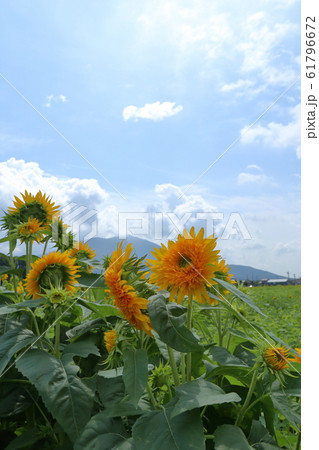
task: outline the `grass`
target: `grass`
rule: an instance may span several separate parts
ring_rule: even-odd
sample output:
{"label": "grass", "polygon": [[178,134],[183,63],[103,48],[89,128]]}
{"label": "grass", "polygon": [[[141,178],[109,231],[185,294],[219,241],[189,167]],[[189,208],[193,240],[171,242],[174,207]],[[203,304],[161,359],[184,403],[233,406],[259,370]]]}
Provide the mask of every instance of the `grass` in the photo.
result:
{"label": "grass", "polygon": [[263,317],[250,310],[246,309],[246,318],[253,323],[261,326],[268,331],[272,332],[292,347],[300,347],[301,337],[301,286],[288,285],[284,286],[279,285],[277,286],[267,286],[249,287],[245,288],[245,292],[252,298],[257,305],[267,317]]}

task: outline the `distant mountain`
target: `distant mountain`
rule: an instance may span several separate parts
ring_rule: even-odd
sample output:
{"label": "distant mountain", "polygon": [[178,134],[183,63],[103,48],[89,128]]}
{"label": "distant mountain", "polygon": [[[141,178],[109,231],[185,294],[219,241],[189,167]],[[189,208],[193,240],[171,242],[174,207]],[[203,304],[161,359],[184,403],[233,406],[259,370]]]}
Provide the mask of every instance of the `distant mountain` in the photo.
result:
{"label": "distant mountain", "polygon": [[[285,277],[267,271],[254,268],[250,266],[239,265],[233,264],[229,264],[231,268],[230,273],[232,273],[234,277],[237,281],[242,281],[247,280],[256,281],[267,278],[268,279],[279,279]],[[117,237],[107,238],[101,238],[97,237],[89,240],[88,243],[95,251],[97,255],[96,257],[98,260],[102,260],[104,256],[109,255],[116,249],[117,245],[120,241]],[[131,243],[137,256],[140,257],[147,255],[146,259],[152,257],[151,252],[154,248],[158,248],[160,246],[145,239],[141,239],[130,235],[128,239],[124,240],[124,244]]]}

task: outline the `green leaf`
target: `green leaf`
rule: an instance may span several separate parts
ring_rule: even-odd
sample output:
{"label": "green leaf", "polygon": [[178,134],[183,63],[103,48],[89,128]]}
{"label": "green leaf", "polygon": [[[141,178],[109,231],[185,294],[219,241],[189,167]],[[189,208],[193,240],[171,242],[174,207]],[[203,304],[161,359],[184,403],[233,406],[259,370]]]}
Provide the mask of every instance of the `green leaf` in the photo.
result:
{"label": "green leaf", "polygon": [[96,314],[100,317],[104,318],[112,316],[121,317],[122,317],[121,313],[120,312],[115,306],[106,304],[101,304],[90,302],[84,300],[79,298],[77,302],[86,308],[90,310]]}
{"label": "green leaf", "polygon": [[271,392],[270,396],[272,400],[274,408],[278,410],[290,423],[292,425],[297,429],[301,422],[300,414],[299,414],[292,408],[292,404],[288,396],[281,392],[276,391],[278,392]]}
{"label": "green leaf", "polygon": [[38,339],[31,330],[25,329],[20,328],[22,327],[18,327],[9,330],[4,334],[0,337],[0,374],[4,371],[6,367],[10,360],[14,355],[17,352],[28,345],[34,343]]}
{"label": "green leaf", "polygon": [[237,357],[231,354],[226,348],[222,347],[215,346],[210,348],[210,352],[214,360],[218,362],[220,364],[224,366],[225,365],[240,366],[247,366],[247,364]]}
{"label": "green leaf", "polygon": [[173,417],[186,411],[201,407],[206,405],[210,405],[234,402],[238,402],[242,400],[237,393],[232,392],[227,394],[218,386],[202,379],[198,379],[181,385],[175,388],[177,401],[170,416]]}
{"label": "green leaf", "polygon": [[166,303],[165,297],[161,295],[151,296],[148,305],[148,310],[152,324],[154,328],[160,336],[161,340],[172,348],[181,352],[203,351],[203,347],[198,342],[198,340],[184,324],[185,321],[183,315],[181,314],[182,310],[175,303],[173,308],[170,303],[169,307]]}
{"label": "green leaf", "polygon": [[4,382],[4,379],[1,380],[3,381],[0,385],[0,417],[8,417],[13,416],[20,413],[24,411],[29,407],[32,402],[30,397],[27,393],[26,389],[23,387],[24,383],[18,383]]}
{"label": "green leaf", "polygon": [[103,274],[86,273],[82,273],[80,277],[77,280],[77,284],[78,284],[83,287],[97,288],[100,287],[106,288],[104,278]]}
{"label": "green leaf", "polygon": [[270,434],[275,437],[276,435],[274,424],[275,411],[274,408],[273,403],[270,397],[267,397],[260,401],[261,408],[262,408],[265,420],[266,427]]}
{"label": "green leaf", "polygon": [[254,447],[250,446],[250,445],[243,432],[238,426],[225,424],[218,427],[217,428],[214,433],[215,437],[215,450],[254,450]]}
{"label": "green leaf", "polygon": [[175,450],[205,450],[205,442],[202,423],[199,414],[199,410],[188,411],[175,417],[171,417],[172,408],[168,408],[160,411],[152,411],[140,417],[135,423],[132,430],[133,441],[137,450],[147,450],[145,449],[160,450],[166,449]]}
{"label": "green leaf", "polygon": [[102,327],[102,326],[105,327],[105,322],[102,318],[99,318],[95,319],[82,322],[81,324],[71,329],[66,331],[66,335],[70,340],[80,336],[86,333],[91,330]]}
{"label": "green leaf", "polygon": [[0,266],[0,275],[8,274],[12,274],[20,276],[22,276],[23,272],[23,269],[12,269],[11,267],[5,266]]}
{"label": "green leaf", "polygon": [[6,450],[16,450],[28,448],[37,442],[44,437],[43,433],[42,433],[36,428],[32,428],[16,438],[12,441],[10,443],[5,449]]}
{"label": "green leaf", "polygon": [[97,390],[100,398],[105,408],[110,408],[115,405],[119,403],[124,397],[125,393],[125,388],[122,376],[118,376],[111,378],[106,378],[102,376],[97,376]]}
{"label": "green leaf", "polygon": [[128,397],[131,402],[136,406],[139,400],[145,389],[148,379],[148,362],[147,353],[145,349],[127,348],[123,354],[124,367],[123,372],[123,379]]}
{"label": "green leaf", "polygon": [[107,415],[107,411],[102,411],[91,418],[76,441],[74,446],[74,450],[113,450],[120,448],[120,445],[125,442],[127,438],[127,434],[121,420],[110,418]]}
{"label": "green leaf", "polygon": [[229,291],[251,308],[253,309],[261,315],[265,317],[267,317],[265,315],[258,307],[251,298],[235,287],[234,285],[227,282],[223,280],[216,278],[214,278],[214,280],[227,290]]}
{"label": "green leaf", "polygon": [[[277,445],[275,441],[264,426],[258,421],[257,420],[253,420],[250,432],[248,439],[250,443],[255,449],[260,450],[266,450],[266,448],[273,449],[281,449]],[[270,447],[266,447],[262,444],[266,444],[270,445]]]}
{"label": "green leaf", "polygon": [[93,354],[97,356],[101,356],[99,350],[95,344],[93,338],[90,338],[92,337],[81,340],[79,340],[73,343],[69,344],[63,349],[63,353],[62,358],[69,358],[67,357],[73,358],[73,356],[79,356],[85,358],[90,354]]}
{"label": "green leaf", "polygon": [[81,433],[84,427],[90,418],[94,399],[94,391],[76,375],[79,369],[72,361],[59,359],[48,353],[42,350],[30,350],[21,357],[16,363],[17,369],[35,386],[48,410],[68,435],[73,442]]}
{"label": "green leaf", "polygon": [[252,378],[252,375],[251,368],[247,366],[234,366],[228,365],[230,366],[219,366],[215,368],[213,368],[210,372],[209,371],[205,377],[205,379],[209,379],[222,375],[226,376],[230,376],[238,380],[243,384],[249,386]]}
{"label": "green leaf", "polygon": [[37,299],[24,301],[19,303],[7,305],[0,307],[0,315],[12,313],[30,308],[36,308],[40,306],[46,302],[46,298],[40,298],[42,299]]}

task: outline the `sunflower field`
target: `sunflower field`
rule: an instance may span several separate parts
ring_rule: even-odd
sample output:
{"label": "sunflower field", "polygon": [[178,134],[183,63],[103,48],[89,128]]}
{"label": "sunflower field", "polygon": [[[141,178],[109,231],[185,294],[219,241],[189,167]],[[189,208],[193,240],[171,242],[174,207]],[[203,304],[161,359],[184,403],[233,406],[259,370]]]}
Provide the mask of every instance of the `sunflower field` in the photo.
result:
{"label": "sunflower field", "polygon": [[[26,191],[15,198],[2,219],[3,239],[8,247],[8,254],[0,254],[0,447],[4,449],[147,450],[179,449],[254,450],[300,449],[300,392],[301,350],[290,346],[267,328],[267,314],[233,281],[227,265],[220,254],[215,236],[204,237],[204,230],[190,229],[152,252],[152,259],[137,258],[131,245],[121,242],[113,253],[97,262],[95,253],[86,243],[77,242],[60,216],[59,208],[50,197],[40,191],[35,195]],[[252,321],[247,311],[263,319]]]}

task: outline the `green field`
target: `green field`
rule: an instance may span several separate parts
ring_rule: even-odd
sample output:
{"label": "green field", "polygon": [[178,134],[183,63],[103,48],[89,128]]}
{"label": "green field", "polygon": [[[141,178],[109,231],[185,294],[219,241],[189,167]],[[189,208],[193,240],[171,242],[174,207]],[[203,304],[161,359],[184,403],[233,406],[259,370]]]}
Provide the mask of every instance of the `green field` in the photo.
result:
{"label": "green field", "polygon": [[272,332],[292,347],[301,347],[300,341],[301,339],[301,286],[296,286],[292,285],[284,286],[279,285],[277,286],[267,286],[249,287],[245,288],[245,293],[250,296],[267,317],[265,318],[251,311],[250,309],[245,311],[247,319],[253,323],[260,325],[268,331]]}

